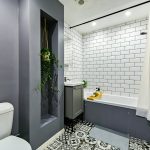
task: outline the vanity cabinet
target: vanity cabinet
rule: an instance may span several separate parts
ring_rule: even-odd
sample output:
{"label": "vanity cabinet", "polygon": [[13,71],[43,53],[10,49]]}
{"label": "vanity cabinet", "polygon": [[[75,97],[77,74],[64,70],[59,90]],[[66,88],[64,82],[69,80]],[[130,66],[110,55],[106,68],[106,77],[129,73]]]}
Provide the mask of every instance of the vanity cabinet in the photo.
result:
{"label": "vanity cabinet", "polygon": [[76,85],[74,86],[65,86],[65,117],[70,119],[74,119],[78,116],[83,112],[83,86],[81,85]]}

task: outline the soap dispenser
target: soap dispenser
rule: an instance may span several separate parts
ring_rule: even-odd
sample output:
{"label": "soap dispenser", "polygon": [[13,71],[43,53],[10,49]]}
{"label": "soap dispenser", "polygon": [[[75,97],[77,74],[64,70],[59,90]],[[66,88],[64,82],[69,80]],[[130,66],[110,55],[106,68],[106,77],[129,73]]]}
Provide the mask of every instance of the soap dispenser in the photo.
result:
{"label": "soap dispenser", "polygon": [[96,99],[100,99],[101,98],[103,94],[100,89],[99,86],[97,89],[96,87],[96,91],[92,94],[94,94]]}

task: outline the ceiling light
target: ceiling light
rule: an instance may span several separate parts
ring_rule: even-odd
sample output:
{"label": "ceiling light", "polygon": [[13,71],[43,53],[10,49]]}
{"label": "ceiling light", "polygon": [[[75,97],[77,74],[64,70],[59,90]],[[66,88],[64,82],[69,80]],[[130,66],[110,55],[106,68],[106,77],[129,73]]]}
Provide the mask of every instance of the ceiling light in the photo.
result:
{"label": "ceiling light", "polygon": [[79,0],[78,3],[79,5],[83,5],[84,4],[84,0]]}
{"label": "ceiling light", "polygon": [[131,14],[131,12],[130,11],[126,11],[125,14],[128,18]]}
{"label": "ceiling light", "polygon": [[96,22],[92,22],[92,26],[96,26]]}

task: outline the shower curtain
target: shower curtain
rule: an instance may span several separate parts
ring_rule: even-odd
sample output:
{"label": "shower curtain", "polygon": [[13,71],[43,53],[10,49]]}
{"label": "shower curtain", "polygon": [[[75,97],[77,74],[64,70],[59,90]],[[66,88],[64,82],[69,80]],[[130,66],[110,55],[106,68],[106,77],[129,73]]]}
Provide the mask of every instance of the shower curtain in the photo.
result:
{"label": "shower curtain", "polygon": [[148,40],[147,44],[146,53],[144,61],[143,71],[141,83],[139,96],[138,99],[137,109],[136,114],[139,116],[147,118],[147,120],[149,120],[150,122],[150,15],[149,13],[148,29],[148,34],[147,39],[148,37],[147,41]]}

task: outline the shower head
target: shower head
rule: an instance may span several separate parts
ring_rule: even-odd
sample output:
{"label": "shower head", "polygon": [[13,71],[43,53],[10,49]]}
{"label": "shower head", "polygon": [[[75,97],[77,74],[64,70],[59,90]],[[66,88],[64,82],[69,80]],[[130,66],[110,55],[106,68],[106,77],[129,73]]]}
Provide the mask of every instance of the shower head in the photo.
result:
{"label": "shower head", "polygon": [[146,35],[148,33],[146,32],[141,32],[140,35]]}

